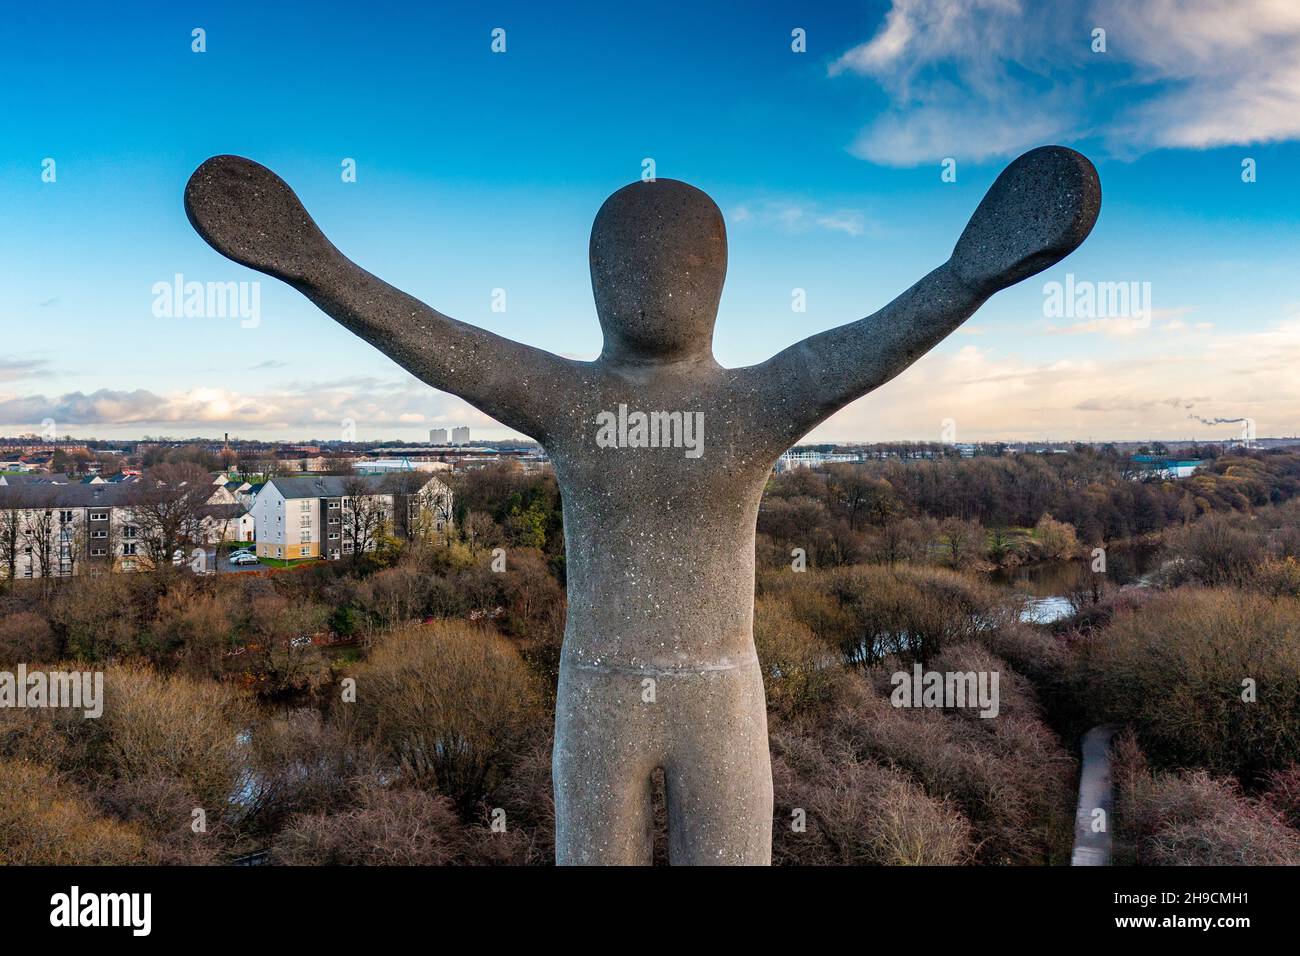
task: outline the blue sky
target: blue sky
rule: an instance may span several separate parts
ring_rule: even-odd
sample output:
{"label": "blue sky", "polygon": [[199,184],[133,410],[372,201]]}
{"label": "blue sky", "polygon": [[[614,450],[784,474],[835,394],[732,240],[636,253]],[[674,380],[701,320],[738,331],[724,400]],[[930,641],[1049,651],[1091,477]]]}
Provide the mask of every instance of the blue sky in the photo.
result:
{"label": "blue sky", "polygon": [[[723,365],[751,365],[806,335],[868,315],[943,260],[993,177],[1020,151],[1053,141],[1077,147],[1098,164],[1105,201],[1096,231],[1067,262],[994,298],[961,330],[897,380],[818,427],[817,440],[938,439],[947,418],[961,439],[1235,437],[1241,426],[1200,421],[1251,417],[1260,436],[1300,431],[1300,189],[1300,13],[1266,0],[1166,3],[898,0],[856,4],[736,3],[578,6],[501,3],[464,11],[392,3],[136,4],[130,14],[87,4],[8,8],[0,38],[0,275],[0,434],[17,434],[52,418],[60,435],[122,437],[151,434],[335,439],[350,419],[359,438],[422,438],[430,427],[469,424],[484,438],[508,433],[457,399],[420,384],[283,285],[224,260],[193,234],[180,203],[186,178],[210,154],[241,153],[272,167],[291,184],[332,240],[360,264],[455,317],[566,355],[592,358],[601,348],[585,261],[591,218],[609,192],[641,176],[642,159],[711,193],[727,217],[732,255],[714,349]],[[153,287],[179,273],[189,282],[261,281],[259,319],[156,317]],[[1047,316],[1044,283],[1149,282],[1151,314]],[[492,29],[506,30],[506,53],[491,52]],[[206,52],[191,51],[193,28],[206,30]],[[791,311],[794,288],[806,289],[807,311]],[[793,29],[806,30],[807,52],[791,50]],[[356,160],[356,182],[341,180],[343,159]],[[1106,29],[1106,51],[1092,51],[1094,27]],[[1245,158],[1255,160],[1257,182],[1241,181]],[[506,311],[492,311],[493,289],[505,289]],[[956,160],[956,182],[940,177],[946,158]],[[43,160],[54,159],[55,182],[42,181]]]}

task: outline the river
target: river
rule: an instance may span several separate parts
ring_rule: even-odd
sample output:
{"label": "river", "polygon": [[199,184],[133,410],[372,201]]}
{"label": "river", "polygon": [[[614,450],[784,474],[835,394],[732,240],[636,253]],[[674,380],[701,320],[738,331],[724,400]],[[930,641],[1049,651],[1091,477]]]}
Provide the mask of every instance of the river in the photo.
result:
{"label": "river", "polygon": [[[1021,614],[1021,621],[1040,624],[1049,624],[1071,615],[1075,610],[1070,596],[1089,589],[1093,575],[1091,558],[1079,560],[1054,560],[996,570],[991,577],[994,582],[1011,588],[1027,598]],[[1136,583],[1157,566],[1157,547],[1116,547],[1107,550],[1104,580],[1113,587]]]}

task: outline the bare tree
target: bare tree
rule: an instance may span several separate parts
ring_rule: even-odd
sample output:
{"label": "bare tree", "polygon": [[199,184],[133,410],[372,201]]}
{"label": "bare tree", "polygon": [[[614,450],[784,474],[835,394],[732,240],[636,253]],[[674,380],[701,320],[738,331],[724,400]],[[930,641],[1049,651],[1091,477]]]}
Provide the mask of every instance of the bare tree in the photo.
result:
{"label": "bare tree", "polygon": [[57,560],[59,571],[70,576],[75,575],[78,564],[88,554],[87,527],[77,519],[78,513],[85,515],[84,509],[72,509],[67,521],[60,513],[57,528]]}
{"label": "bare tree", "polygon": [[429,541],[439,531],[445,532],[447,544],[452,540],[452,493],[448,488],[425,471],[397,472],[387,477],[383,484],[385,492],[392,494],[394,501],[394,521],[407,541]]}
{"label": "bare tree", "polygon": [[35,493],[23,527],[25,547],[30,549],[34,573],[45,580],[58,574],[56,534],[58,524],[53,489],[44,489]]}
{"label": "bare tree", "polygon": [[25,554],[26,540],[24,531],[27,512],[30,505],[30,496],[23,486],[8,486],[0,489],[0,567],[7,581],[12,582],[16,578],[21,557]]}
{"label": "bare tree", "polygon": [[155,466],[131,486],[123,502],[139,532],[139,539],[145,550],[144,557],[159,571],[171,569],[175,552],[201,539],[201,522],[212,488],[211,478],[207,471],[195,464],[183,462]]}
{"label": "bare tree", "polygon": [[351,559],[356,562],[364,551],[375,551],[379,546],[379,541],[390,520],[389,510],[381,495],[376,493],[376,488],[363,477],[352,477],[345,480],[343,487],[344,497],[342,504],[342,533],[345,552],[351,545]]}

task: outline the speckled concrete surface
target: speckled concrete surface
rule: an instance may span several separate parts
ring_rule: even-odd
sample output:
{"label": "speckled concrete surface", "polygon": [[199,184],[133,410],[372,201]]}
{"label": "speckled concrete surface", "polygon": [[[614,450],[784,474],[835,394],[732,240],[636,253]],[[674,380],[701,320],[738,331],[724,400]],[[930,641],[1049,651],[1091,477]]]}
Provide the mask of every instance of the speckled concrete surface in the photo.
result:
{"label": "speckled concrete surface", "polygon": [[723,217],[706,193],[671,179],[634,183],[611,195],[597,215],[590,242],[590,274],[606,345],[593,363],[568,360],[450,319],[359,268],[331,246],[283,180],[254,162],[230,155],[211,158],[194,173],[185,192],[186,213],[202,237],[225,256],[291,283],[330,315],[432,386],[459,395],[494,418],[542,442],[552,458],[563,496],[568,565],[568,616],[561,667],[554,758],[558,863],[592,864],[649,862],[650,774],[663,767],[667,782],[671,858],[674,863],[759,864],[771,862],[772,791],[763,688],[752,639],[755,525],[762,489],[777,457],[830,414],[898,374],[971,315],[988,296],[1059,261],[1088,236],[1100,208],[1100,187],[1092,164],[1073,150],[1049,146],[1023,155],[1003,172],[980,204],[949,259],[877,314],[804,340],[757,366],[725,370],[712,357],[712,333],[728,261]]}

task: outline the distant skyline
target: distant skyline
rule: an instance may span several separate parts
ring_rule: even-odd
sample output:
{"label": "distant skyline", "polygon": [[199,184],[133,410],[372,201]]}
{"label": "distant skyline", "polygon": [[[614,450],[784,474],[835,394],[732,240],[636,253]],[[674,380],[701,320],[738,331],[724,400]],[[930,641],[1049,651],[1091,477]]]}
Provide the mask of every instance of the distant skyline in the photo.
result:
{"label": "distant skyline", "polygon": [[[752,365],[807,335],[872,313],[946,258],[970,213],[1001,168],[1023,150],[1054,141],[1082,150],[1097,164],[1105,198],[1096,230],[1075,256],[991,300],[964,327],[893,382],[834,416],[805,441],[1230,439],[1248,418],[1261,438],[1300,430],[1300,6],[1256,0],[1167,3],[901,0],[809,10],[799,3],[661,4],[600,10],[501,2],[486,10],[432,10],[377,0],[363,7],[331,2],[178,9],[152,2],[131,9],[29,6],[9,9],[0,42],[0,262],[0,435],[39,430],[49,418],[60,435],[107,439],[203,433],[291,441],[340,437],[350,421],[359,440],[423,441],[431,428],[468,425],[476,439],[499,440],[513,434],[456,398],[424,386],[282,284],[222,259],[192,231],[180,203],[185,180],[205,157],[227,152],[250,156],[284,175],[333,241],[358,263],[452,316],[569,357],[594,358],[601,344],[587,273],[587,231],[602,200],[654,160],[656,175],[692,181],[717,199],[729,226],[730,267],[714,347],[723,366]],[[257,321],[160,316],[158,291],[181,282],[256,284]],[[1060,290],[1096,289],[1114,301],[1122,283],[1129,307],[1100,313]],[[493,29],[505,29],[506,53],[491,52]],[[192,52],[194,28],[203,29],[206,52]],[[344,182],[344,161],[355,160],[356,182]]]}

